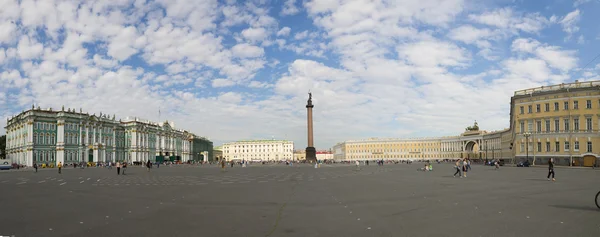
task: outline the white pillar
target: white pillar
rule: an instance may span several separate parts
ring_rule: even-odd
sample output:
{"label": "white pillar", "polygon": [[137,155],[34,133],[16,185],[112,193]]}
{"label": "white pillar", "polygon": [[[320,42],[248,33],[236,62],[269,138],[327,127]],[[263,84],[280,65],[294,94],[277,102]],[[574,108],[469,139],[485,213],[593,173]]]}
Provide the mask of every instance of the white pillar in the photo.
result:
{"label": "white pillar", "polygon": [[64,133],[65,133],[64,129],[65,121],[61,119],[57,121],[57,129],[56,158],[56,165],[60,162],[64,165],[64,138]]}

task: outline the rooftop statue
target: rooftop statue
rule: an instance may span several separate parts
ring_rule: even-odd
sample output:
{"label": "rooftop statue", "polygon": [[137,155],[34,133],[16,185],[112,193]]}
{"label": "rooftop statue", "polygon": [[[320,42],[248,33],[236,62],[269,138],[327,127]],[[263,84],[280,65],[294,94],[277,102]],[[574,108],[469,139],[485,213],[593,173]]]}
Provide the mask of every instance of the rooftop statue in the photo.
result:
{"label": "rooftop statue", "polygon": [[476,119],[473,126],[470,126],[465,129],[467,131],[479,131],[478,122],[477,124]]}

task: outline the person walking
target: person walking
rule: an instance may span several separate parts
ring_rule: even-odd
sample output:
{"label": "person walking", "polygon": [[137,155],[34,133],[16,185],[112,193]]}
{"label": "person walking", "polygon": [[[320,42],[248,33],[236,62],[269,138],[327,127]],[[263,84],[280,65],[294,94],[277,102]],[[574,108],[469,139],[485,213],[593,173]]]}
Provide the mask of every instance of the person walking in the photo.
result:
{"label": "person walking", "polygon": [[552,181],[555,181],[555,176],[554,165],[553,158],[550,158],[549,163],[549,168],[548,172],[547,179],[550,180],[550,175],[552,175]]}
{"label": "person walking", "polygon": [[38,167],[37,163],[34,163],[33,166],[35,169],[35,173],[39,172],[38,171]]}
{"label": "person walking", "polygon": [[456,171],[453,176],[456,177],[457,173],[458,175],[458,176],[462,178],[461,173],[461,161],[460,159],[456,161],[455,165],[455,169]]}
{"label": "person walking", "polygon": [[125,172],[127,168],[127,163],[125,160],[122,164],[122,175],[125,175]]}
{"label": "person walking", "polygon": [[58,168],[58,173],[61,174],[62,164],[62,162],[59,162],[57,166]]}
{"label": "person walking", "polygon": [[121,163],[117,161],[116,166],[115,164],[117,171],[117,175],[120,175],[121,165]]}
{"label": "person walking", "polygon": [[468,168],[468,159],[464,159],[462,163],[463,175],[466,179],[467,176]]}
{"label": "person walking", "polygon": [[146,164],[147,168],[148,173],[149,172],[152,165],[150,161],[148,160]]}

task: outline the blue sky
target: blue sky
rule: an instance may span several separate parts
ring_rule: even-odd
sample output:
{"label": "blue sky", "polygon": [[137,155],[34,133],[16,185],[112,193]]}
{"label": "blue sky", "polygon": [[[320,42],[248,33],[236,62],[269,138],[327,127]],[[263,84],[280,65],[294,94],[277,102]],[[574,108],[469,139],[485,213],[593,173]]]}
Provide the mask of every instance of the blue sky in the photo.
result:
{"label": "blue sky", "polygon": [[198,0],[28,1],[0,0],[0,116],[6,119],[35,104],[45,108],[80,108],[90,113],[115,114],[119,117],[136,116],[145,119],[174,121],[177,127],[208,137],[218,144],[232,140],[273,138],[293,140],[298,149],[306,146],[306,112],[304,107],[308,90],[312,91],[315,105],[315,141],[318,149],[326,149],[343,140],[377,137],[424,137],[458,135],[476,119],[484,130],[498,130],[508,127],[509,101],[515,90],[565,82],[599,80],[600,59],[582,68],[600,52],[599,0],[513,1],[428,0],[368,1],[311,0],[202,1]]}

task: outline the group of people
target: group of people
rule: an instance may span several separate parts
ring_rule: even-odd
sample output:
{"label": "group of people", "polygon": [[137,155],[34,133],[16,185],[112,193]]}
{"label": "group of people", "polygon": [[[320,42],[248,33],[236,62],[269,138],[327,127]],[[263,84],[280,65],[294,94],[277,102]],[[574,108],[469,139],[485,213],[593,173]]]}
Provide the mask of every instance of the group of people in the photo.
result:
{"label": "group of people", "polygon": [[457,173],[459,177],[467,177],[467,172],[471,170],[471,160],[467,158],[463,159],[461,159],[457,160],[454,167],[456,171],[453,176],[456,177]]}

